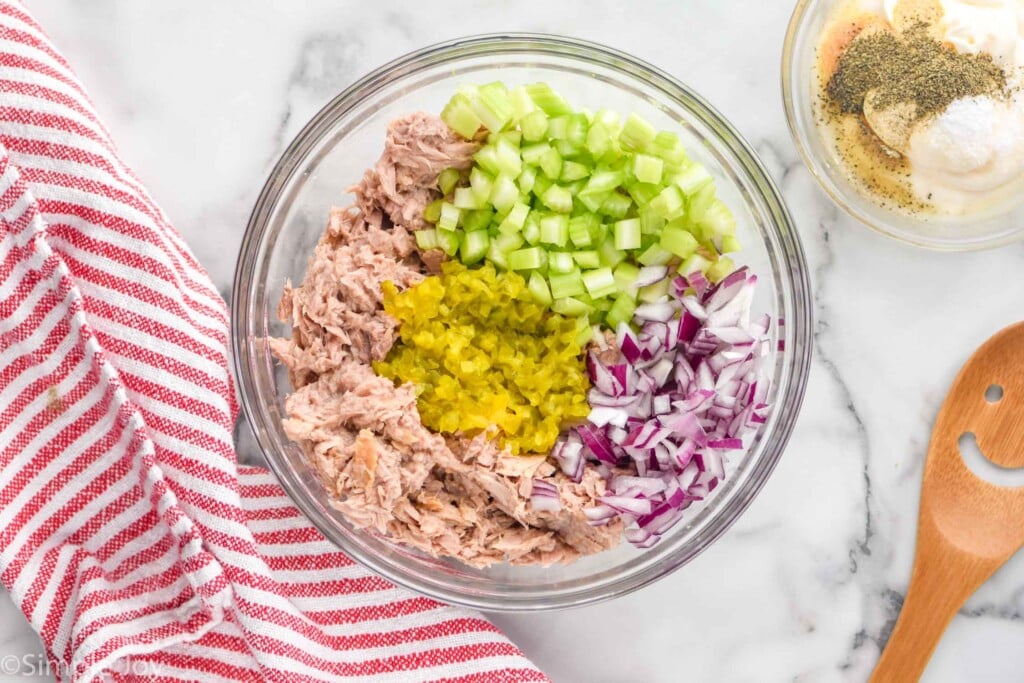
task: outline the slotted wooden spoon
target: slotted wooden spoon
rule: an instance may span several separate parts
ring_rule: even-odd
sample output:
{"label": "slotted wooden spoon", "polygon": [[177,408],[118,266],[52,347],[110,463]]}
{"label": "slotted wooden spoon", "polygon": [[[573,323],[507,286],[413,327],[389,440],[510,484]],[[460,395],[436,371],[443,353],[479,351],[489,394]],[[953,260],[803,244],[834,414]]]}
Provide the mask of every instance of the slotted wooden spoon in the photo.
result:
{"label": "slotted wooden spoon", "polygon": [[991,484],[975,476],[965,464],[958,444],[962,434],[973,433],[980,450],[991,462],[1006,468],[1024,468],[1024,323],[1018,323],[999,332],[978,349],[959,373],[939,413],[932,434],[923,477],[915,561],[909,589],[893,633],[870,680],[877,683],[900,683],[918,681],[944,630],[966,600],[1024,544],[1024,488],[1009,488]]}

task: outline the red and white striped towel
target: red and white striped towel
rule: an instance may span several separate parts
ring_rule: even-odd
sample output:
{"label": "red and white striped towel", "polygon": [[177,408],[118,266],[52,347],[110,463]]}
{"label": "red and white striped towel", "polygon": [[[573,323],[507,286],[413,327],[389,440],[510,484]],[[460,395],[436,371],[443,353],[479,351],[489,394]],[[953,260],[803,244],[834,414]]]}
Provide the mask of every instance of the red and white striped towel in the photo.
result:
{"label": "red and white striped towel", "polygon": [[237,409],[228,368],[226,307],[203,270],[134,175],[119,160],[80,83],[36,23],[18,3],[0,1],[0,577],[46,645],[54,673],[69,680],[230,681],[534,681],[547,679],[500,633],[479,615],[439,604],[396,587],[355,565],[308,524],[264,470],[237,467],[231,437]]}

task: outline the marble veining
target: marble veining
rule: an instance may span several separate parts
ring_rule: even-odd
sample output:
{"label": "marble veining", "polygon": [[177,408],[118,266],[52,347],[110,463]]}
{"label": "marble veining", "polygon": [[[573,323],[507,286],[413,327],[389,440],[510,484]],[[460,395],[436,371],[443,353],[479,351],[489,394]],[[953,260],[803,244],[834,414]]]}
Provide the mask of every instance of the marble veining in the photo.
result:
{"label": "marble veining", "polygon": [[[657,584],[619,600],[586,609],[535,616],[494,616],[494,620],[557,681],[611,683],[623,681],[798,682],[864,681],[899,613],[910,572],[922,465],[932,421],[959,366],[987,336],[1022,317],[1024,243],[981,254],[933,254],[902,246],[871,233],[835,208],[803,166],[787,132],[779,92],[779,63],[790,3],[741,0],[633,3],[568,1],[386,3],[320,0],[293,4],[259,0],[202,5],[29,0],[29,5],[74,65],[127,159],[186,238],[224,296],[230,293],[234,260],[249,212],[271,166],[301,126],[329,99],[367,71],[410,50],[459,35],[511,30],[562,33],[609,44],[653,63],[691,85],[732,121],[759,154],[783,192],[801,233],[812,274],[816,320],[813,366],[805,406],[787,452],[760,496],[731,531],[692,564]],[[1024,669],[1024,559],[1016,557],[972,598],[951,626],[924,678],[927,683],[1019,680]],[[0,598],[0,655],[41,653],[41,645],[6,595]],[[259,462],[258,449],[245,424],[236,429],[239,454],[245,462]],[[25,680],[0,672],[0,681]]]}

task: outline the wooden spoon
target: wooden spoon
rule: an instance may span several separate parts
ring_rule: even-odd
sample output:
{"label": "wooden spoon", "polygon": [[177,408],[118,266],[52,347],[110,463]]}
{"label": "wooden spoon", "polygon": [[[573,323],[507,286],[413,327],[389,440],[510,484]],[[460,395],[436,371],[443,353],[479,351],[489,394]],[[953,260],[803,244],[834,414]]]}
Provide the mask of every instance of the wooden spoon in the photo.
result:
{"label": "wooden spoon", "polygon": [[969,471],[960,453],[959,440],[965,433],[973,433],[981,451],[991,462],[1006,468],[1024,468],[1024,322],[1000,331],[977,350],[960,372],[939,413],[933,432],[923,476],[916,553],[910,585],[897,624],[870,681],[900,683],[919,680],[944,630],[966,600],[1024,544],[1024,488],[1009,488],[988,483]]}

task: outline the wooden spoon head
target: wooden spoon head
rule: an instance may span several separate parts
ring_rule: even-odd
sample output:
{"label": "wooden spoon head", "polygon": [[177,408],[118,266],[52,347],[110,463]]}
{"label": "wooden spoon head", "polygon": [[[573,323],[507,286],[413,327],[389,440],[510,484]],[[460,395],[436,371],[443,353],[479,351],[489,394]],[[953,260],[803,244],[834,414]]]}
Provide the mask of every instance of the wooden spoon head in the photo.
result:
{"label": "wooden spoon head", "polygon": [[944,403],[935,426],[936,434],[954,435],[955,439],[967,432],[973,432],[981,452],[991,461],[1005,468],[1024,468],[1024,323],[1018,323],[999,332],[977,350],[960,372]]}

